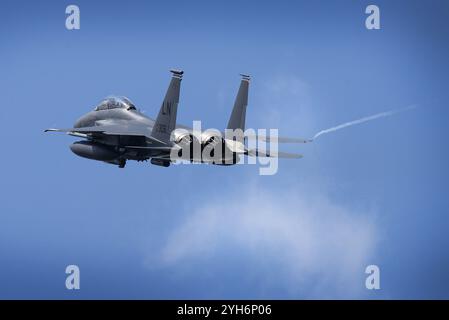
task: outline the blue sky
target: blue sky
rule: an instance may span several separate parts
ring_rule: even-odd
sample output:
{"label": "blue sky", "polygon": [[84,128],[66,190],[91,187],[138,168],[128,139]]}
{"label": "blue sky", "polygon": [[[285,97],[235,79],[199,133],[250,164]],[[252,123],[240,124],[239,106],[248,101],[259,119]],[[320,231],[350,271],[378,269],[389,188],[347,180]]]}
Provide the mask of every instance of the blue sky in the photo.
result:
{"label": "blue sky", "polygon": [[[381,11],[381,30],[366,30],[365,23],[367,1],[258,1],[128,2],[76,1],[81,11],[81,30],[65,30],[65,7],[73,2],[2,1],[0,7],[0,65],[2,157],[0,169],[0,298],[277,298],[300,299],[329,298],[449,298],[449,202],[446,192],[448,173],[448,99],[449,5],[444,1],[375,1]],[[308,137],[331,126],[387,110],[417,105],[416,109],[322,136],[310,145],[284,146],[284,150],[304,153],[304,159],[281,161],[276,176],[259,176],[257,166],[214,167],[210,166],[173,166],[168,169],[140,163],[129,163],[125,169],[77,157],[68,150],[73,136],[43,134],[47,127],[67,127],[104,97],[112,94],[126,95],[149,116],[156,115],[169,81],[169,68],[181,68],[185,71],[178,114],[179,122],[189,124],[193,120],[203,120],[203,126],[222,129],[227,122],[239,82],[239,73],[252,74],[246,125],[253,128],[278,128],[281,135]],[[365,266],[376,263],[381,269],[381,291],[365,290]],[[68,292],[65,287],[65,266],[75,264],[81,268],[81,290]]]}

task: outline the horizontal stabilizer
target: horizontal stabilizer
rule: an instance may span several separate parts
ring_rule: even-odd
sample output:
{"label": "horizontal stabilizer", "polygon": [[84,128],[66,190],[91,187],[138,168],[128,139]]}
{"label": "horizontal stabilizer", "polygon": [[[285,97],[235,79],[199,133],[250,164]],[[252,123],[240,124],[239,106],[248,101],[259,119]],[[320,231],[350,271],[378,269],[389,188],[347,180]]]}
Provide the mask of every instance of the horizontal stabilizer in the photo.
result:
{"label": "horizontal stabilizer", "polygon": [[264,150],[252,149],[247,150],[247,156],[260,157],[285,158],[294,159],[298,159],[303,157],[304,156],[300,154],[281,152],[274,152],[272,153],[268,151]]}
{"label": "horizontal stabilizer", "polygon": [[259,139],[259,141],[268,142],[273,141],[273,142],[277,140],[278,143],[308,143],[314,141],[310,139],[297,138],[285,137],[279,137],[281,136],[275,137],[251,135],[247,135],[249,136],[245,136],[249,139]]}

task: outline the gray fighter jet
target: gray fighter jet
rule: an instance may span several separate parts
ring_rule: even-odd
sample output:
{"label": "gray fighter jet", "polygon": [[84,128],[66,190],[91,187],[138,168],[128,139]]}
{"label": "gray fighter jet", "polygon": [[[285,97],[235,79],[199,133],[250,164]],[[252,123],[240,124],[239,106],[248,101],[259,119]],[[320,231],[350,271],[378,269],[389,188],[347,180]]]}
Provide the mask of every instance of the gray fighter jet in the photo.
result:
{"label": "gray fighter jet", "polygon": [[[182,159],[190,161],[220,165],[238,164],[241,155],[253,156],[295,158],[300,158],[302,155],[250,149],[244,145],[248,137],[243,137],[241,133],[230,138],[218,132],[206,131],[196,135],[193,129],[186,126],[176,124],[176,119],[180,93],[180,87],[183,71],[171,70],[172,77],[167,91],[156,119],[152,119],[138,111],[134,104],[127,97],[110,97],[105,99],[92,111],[84,115],[75,123],[73,128],[63,129],[47,129],[46,132],[63,132],[83,139],[72,144],[70,148],[78,156],[117,165],[121,168],[125,167],[127,160],[145,161],[150,159],[152,164],[167,167],[173,162]],[[226,130],[241,132],[245,130],[246,109],[248,102],[248,92],[250,77],[246,75],[242,75],[240,86]],[[275,137],[278,142],[303,143],[308,141],[301,139]],[[194,152],[195,146],[200,150],[200,154]],[[271,141],[266,137],[260,137],[265,141]]]}

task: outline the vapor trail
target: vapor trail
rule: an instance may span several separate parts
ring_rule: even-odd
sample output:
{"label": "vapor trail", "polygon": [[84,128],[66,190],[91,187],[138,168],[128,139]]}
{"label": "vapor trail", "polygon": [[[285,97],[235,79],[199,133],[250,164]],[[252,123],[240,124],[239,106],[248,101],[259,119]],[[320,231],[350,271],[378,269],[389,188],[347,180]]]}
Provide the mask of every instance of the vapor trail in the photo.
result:
{"label": "vapor trail", "polygon": [[412,105],[407,107],[399,109],[382,112],[377,114],[361,118],[361,119],[356,120],[345,123],[320,131],[314,135],[314,137],[310,140],[314,140],[321,135],[336,131],[347,127],[359,124],[377,119],[385,117],[388,117],[393,115],[399,113],[413,109],[417,106],[413,105]]}

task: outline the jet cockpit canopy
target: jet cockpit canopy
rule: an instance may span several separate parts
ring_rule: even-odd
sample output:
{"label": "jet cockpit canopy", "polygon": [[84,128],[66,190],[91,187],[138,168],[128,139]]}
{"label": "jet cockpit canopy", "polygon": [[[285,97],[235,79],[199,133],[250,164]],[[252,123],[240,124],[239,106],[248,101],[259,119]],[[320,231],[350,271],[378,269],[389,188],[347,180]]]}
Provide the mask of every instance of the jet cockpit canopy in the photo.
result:
{"label": "jet cockpit canopy", "polygon": [[113,96],[105,99],[100,102],[98,106],[93,109],[96,111],[114,109],[118,108],[122,108],[128,110],[136,110],[135,106],[128,98],[124,97],[119,97]]}

